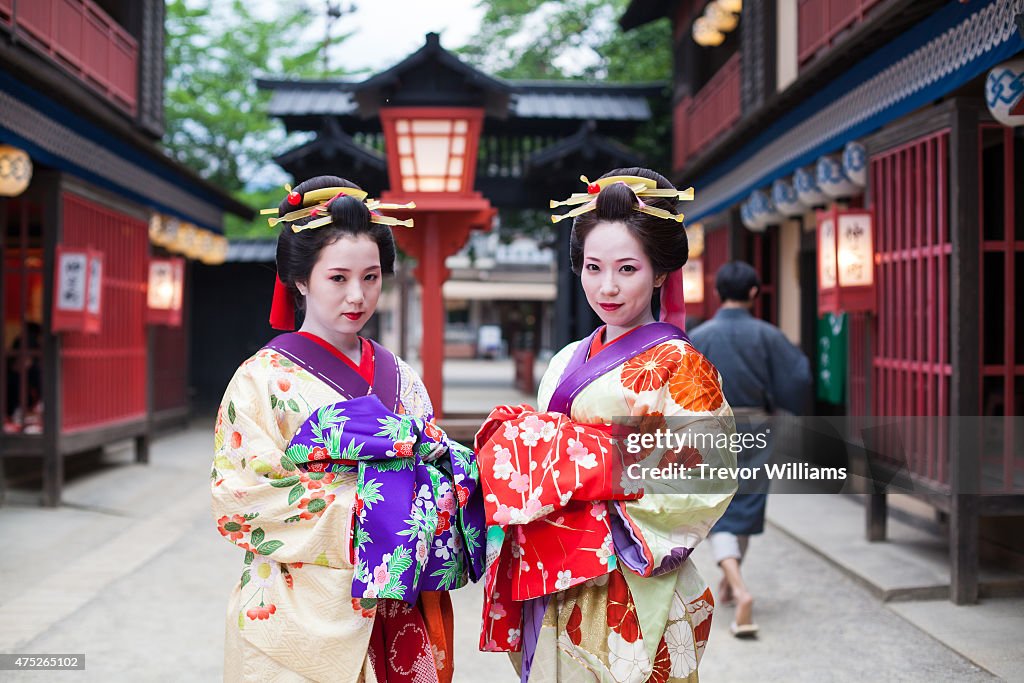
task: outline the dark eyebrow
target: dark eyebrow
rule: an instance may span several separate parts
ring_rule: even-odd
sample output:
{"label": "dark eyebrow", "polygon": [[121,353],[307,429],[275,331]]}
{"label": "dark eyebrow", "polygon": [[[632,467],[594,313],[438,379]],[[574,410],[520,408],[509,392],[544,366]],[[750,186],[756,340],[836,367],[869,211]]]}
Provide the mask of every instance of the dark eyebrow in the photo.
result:
{"label": "dark eyebrow", "polygon": [[[626,261],[634,261],[639,262],[639,259],[631,257],[625,257],[614,260],[615,263],[620,263]],[[588,256],[584,259],[594,261],[601,262],[601,260],[596,257],[592,256]]]}

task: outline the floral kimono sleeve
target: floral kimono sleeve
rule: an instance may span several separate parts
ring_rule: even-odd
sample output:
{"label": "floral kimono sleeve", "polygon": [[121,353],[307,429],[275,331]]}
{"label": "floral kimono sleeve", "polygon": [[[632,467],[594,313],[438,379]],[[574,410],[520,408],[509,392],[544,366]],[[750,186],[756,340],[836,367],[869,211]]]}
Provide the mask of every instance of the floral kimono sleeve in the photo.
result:
{"label": "floral kimono sleeve", "polygon": [[[352,475],[337,473],[308,473],[299,471],[284,452],[289,438],[282,431],[290,431],[286,414],[281,412],[285,402],[275,400],[276,406],[271,406],[270,374],[258,362],[247,361],[236,373],[226,391],[218,413],[215,435],[215,459],[211,476],[212,510],[220,533],[230,542],[255,555],[267,556],[281,563],[310,563],[351,570],[347,547],[350,524],[352,485],[339,489],[343,483],[355,484]],[[303,377],[293,376],[294,383],[302,383]],[[294,409],[300,407],[293,399]]]}
{"label": "floral kimono sleeve", "polygon": [[[634,417],[645,416],[674,433],[688,433],[702,436],[690,442],[697,444],[672,450],[654,450],[644,458],[642,465],[663,469],[668,465],[691,468],[702,462],[719,467],[736,467],[736,456],[727,445],[735,427],[732,411],[722,393],[720,375],[711,363],[688,344],[674,341],[650,349],[625,364],[621,373],[621,381]],[[691,480],[680,486],[649,486],[640,500],[615,503],[618,514],[613,528],[617,553],[625,566],[639,576],[653,576],[671,571],[679,567],[725,511],[735,491],[735,481],[726,479],[710,482]]]}

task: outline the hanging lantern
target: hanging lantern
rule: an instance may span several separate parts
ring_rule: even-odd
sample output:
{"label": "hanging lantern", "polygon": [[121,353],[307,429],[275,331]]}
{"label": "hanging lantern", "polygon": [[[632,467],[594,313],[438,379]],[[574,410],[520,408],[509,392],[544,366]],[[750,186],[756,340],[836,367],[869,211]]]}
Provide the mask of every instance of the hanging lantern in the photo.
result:
{"label": "hanging lantern", "polygon": [[875,307],[874,275],[874,260],[871,211],[862,210],[842,210],[834,208],[828,211],[818,211],[819,313],[860,312],[873,311]]}
{"label": "hanging lantern", "polygon": [[850,141],[845,147],[842,156],[842,169],[846,176],[855,184],[860,188],[864,188],[866,184],[867,158],[867,151],[863,144],[855,141]]}
{"label": "hanging lantern", "polygon": [[181,325],[181,319],[184,277],[184,259],[176,257],[155,259],[150,260],[147,294],[147,323],[176,327]]}
{"label": "hanging lantern", "polygon": [[25,151],[9,145],[0,145],[0,196],[14,197],[20,195],[29,186],[32,176],[33,168],[31,159]]}
{"label": "hanging lantern", "polygon": [[794,177],[793,184],[800,202],[808,207],[821,206],[827,204],[828,198],[821,190],[817,183],[815,172],[810,170],[799,168],[794,173]]}
{"label": "hanging lantern", "polygon": [[225,262],[229,244],[226,237],[219,235],[214,235],[211,240],[207,250],[200,259],[205,265],[219,265]]}
{"label": "hanging lantern", "polygon": [[771,193],[773,202],[778,211],[785,216],[792,217],[802,216],[808,208],[800,202],[795,188],[787,179],[778,179],[773,184]]}
{"label": "hanging lantern", "polygon": [[1015,127],[1024,125],[1024,56],[1003,63],[993,68],[988,74],[986,79],[985,92],[986,103],[991,114],[999,122],[1006,126]]}
{"label": "hanging lantern", "polygon": [[692,35],[695,42],[699,45],[707,47],[712,47],[721,45],[725,38],[724,34],[716,29],[712,23],[705,17],[699,17],[694,22],[692,28]]}
{"label": "hanging lantern", "polygon": [[449,193],[472,193],[474,184],[477,153],[485,112],[474,108],[442,107],[390,107],[381,111],[381,121],[390,157],[389,172],[393,188],[406,192]]}
{"label": "hanging lantern", "polygon": [[764,226],[760,225],[755,219],[752,210],[749,198],[740,205],[740,217],[744,227],[753,232],[761,232],[764,230]]}
{"label": "hanging lantern", "polygon": [[704,15],[714,28],[723,33],[728,33],[735,29],[739,21],[739,17],[722,7],[720,3],[716,0],[712,0],[705,8]]}
{"label": "hanging lantern", "polygon": [[687,305],[694,304],[702,304],[704,300],[704,275],[702,259],[698,258],[690,258],[682,268],[682,272],[684,299]]}
{"label": "hanging lantern", "polygon": [[828,196],[834,198],[845,198],[861,194],[861,189],[847,177],[843,170],[841,160],[838,156],[828,155],[819,158],[816,168],[816,178],[818,186]]}
{"label": "hanging lantern", "polygon": [[776,208],[771,198],[767,192],[760,190],[755,190],[750,196],[749,200],[753,219],[762,232],[769,225],[780,223],[783,218]]}
{"label": "hanging lantern", "polygon": [[56,250],[55,292],[52,313],[52,330],[57,331],[69,331],[91,333],[100,333],[102,316],[102,253],[89,248],[76,248],[59,245]]}
{"label": "hanging lantern", "polygon": [[158,246],[162,246],[164,219],[159,213],[154,213],[150,216],[148,234],[151,243]]}
{"label": "hanging lantern", "polygon": [[688,259],[698,258],[702,256],[704,249],[704,226],[700,223],[695,223],[686,227],[686,232],[688,244]]}

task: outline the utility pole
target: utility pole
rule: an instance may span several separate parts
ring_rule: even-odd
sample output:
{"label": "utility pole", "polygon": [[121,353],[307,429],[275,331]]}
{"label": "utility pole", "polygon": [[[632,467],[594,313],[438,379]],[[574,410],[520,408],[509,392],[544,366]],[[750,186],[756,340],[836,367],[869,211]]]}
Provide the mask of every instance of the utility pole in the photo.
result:
{"label": "utility pole", "polygon": [[332,30],[334,23],[344,15],[354,13],[358,9],[355,3],[348,3],[347,7],[342,7],[341,3],[326,1],[326,9],[325,36],[323,47],[323,69],[324,73],[329,73],[329,50],[331,42]]}

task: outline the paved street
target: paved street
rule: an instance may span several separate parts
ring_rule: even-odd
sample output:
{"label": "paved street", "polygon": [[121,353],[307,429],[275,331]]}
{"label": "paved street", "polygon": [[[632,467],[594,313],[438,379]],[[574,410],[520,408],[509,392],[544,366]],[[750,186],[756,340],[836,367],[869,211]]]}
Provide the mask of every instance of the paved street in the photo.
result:
{"label": "paved street", "polygon": [[[112,467],[73,481],[67,490],[66,505],[56,511],[38,508],[32,491],[14,490],[0,513],[0,537],[7,552],[0,553],[0,652],[86,653],[86,672],[45,673],[45,680],[106,681],[220,680],[225,604],[232,584],[238,577],[242,554],[219,537],[208,513],[208,464],[212,443],[209,424],[196,422],[191,430],[157,440],[149,466],[133,465],[127,451],[114,451],[106,457]],[[737,641],[727,632],[732,610],[722,607],[716,615],[712,637],[700,671],[705,681],[824,681],[869,680],[904,681],[974,681],[997,680],[901,617],[823,559],[772,527],[752,544],[746,576],[758,595],[754,611],[763,633],[757,641]],[[459,646],[456,656],[456,681],[515,681],[514,672],[504,656],[476,652],[481,590],[477,585],[455,595]],[[704,547],[695,557],[713,586],[719,578]],[[43,680],[43,673],[4,674],[3,681]]]}

